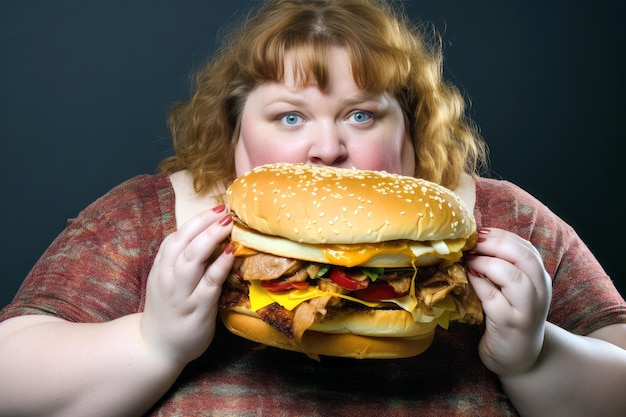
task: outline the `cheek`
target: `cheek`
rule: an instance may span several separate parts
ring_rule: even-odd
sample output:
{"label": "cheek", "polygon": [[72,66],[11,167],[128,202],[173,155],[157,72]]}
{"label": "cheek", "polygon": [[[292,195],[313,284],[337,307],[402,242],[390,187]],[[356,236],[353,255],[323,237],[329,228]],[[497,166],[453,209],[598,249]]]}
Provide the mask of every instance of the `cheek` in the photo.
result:
{"label": "cheek", "polygon": [[240,136],[240,137],[235,150],[235,168],[238,176],[243,174],[249,171],[255,167],[261,165],[274,162],[272,156],[276,157],[276,153],[267,152],[272,146],[268,144],[264,146],[259,140],[250,140],[249,138]]}
{"label": "cheek", "polygon": [[404,142],[402,151],[401,160],[402,169],[400,173],[407,176],[415,176],[416,171],[415,150],[413,143],[407,133],[407,136]]}
{"label": "cheek", "polygon": [[411,141],[406,137],[392,144],[387,141],[382,141],[377,144],[371,144],[366,148],[355,149],[350,154],[350,158],[353,166],[360,169],[376,170],[405,175],[409,176],[413,176],[415,172],[415,166],[414,149]]}
{"label": "cheek", "polygon": [[268,140],[266,135],[247,135],[243,130],[235,149],[235,169],[238,176],[243,174],[260,165],[282,162],[288,162],[295,163],[306,162],[306,153],[293,146],[288,146],[282,141],[276,141]]}

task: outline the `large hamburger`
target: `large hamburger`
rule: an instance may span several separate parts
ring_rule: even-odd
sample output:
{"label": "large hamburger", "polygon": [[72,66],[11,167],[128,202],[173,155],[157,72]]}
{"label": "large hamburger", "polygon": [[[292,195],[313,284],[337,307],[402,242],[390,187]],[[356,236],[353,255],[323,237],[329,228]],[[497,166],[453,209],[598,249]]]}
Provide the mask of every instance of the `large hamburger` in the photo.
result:
{"label": "large hamburger", "polygon": [[481,323],[483,316],[481,305],[468,282],[462,262],[463,251],[470,249],[476,244],[475,220],[462,201],[448,189],[424,180],[382,172],[282,163],[258,167],[236,179],[227,191],[227,202],[235,220],[231,237],[236,259],[233,269],[224,286],[220,304],[222,321],[230,331],[240,336],[263,344],[304,353],[314,358],[323,355],[363,358],[398,358],[419,355],[431,345],[437,325],[447,328],[452,319],[471,324]]}

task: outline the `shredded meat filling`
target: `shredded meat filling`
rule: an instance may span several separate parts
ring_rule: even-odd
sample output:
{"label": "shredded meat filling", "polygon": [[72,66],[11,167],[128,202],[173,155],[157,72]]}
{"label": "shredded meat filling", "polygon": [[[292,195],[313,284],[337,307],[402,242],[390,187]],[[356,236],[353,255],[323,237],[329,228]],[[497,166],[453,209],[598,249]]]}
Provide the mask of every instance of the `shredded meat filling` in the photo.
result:
{"label": "shredded meat filling", "polygon": [[276,279],[286,275],[293,275],[302,268],[303,261],[262,253],[257,254],[245,257],[240,268],[241,274],[244,280],[255,280],[253,279],[267,280]]}
{"label": "shredded meat filling", "polygon": [[[320,290],[331,293],[346,294],[351,292],[325,277],[317,277],[322,265],[314,263],[281,257],[263,253],[246,256],[242,261],[238,261],[228,279],[223,292],[221,302],[221,307],[231,307],[237,305],[250,305],[248,291],[250,280],[272,280],[279,279],[283,282],[302,282],[313,280],[312,285],[316,285]],[[397,294],[409,293],[414,273],[416,273],[416,294],[418,302],[425,311],[432,311],[431,306],[443,299],[452,291],[462,306],[480,305],[480,302],[468,282],[465,270],[461,264],[446,264],[435,266],[418,268],[417,272],[413,270],[399,270],[393,271],[377,278],[391,285]],[[365,307],[335,296],[327,295],[303,302],[292,311],[287,310],[275,302],[256,312],[264,321],[289,337],[299,342],[305,332],[313,323],[331,319],[336,313],[337,309],[354,308],[359,309]],[[466,317],[467,322],[482,322],[482,313],[476,316]]]}

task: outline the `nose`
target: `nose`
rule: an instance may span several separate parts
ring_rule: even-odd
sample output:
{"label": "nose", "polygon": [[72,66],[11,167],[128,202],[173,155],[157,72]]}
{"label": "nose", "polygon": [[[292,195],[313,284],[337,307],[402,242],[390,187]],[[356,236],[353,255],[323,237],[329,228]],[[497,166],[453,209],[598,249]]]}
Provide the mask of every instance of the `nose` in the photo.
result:
{"label": "nose", "polygon": [[348,159],[348,151],[342,133],[337,126],[330,126],[317,129],[312,133],[311,144],[308,155],[309,163],[317,165],[338,166],[344,165]]}

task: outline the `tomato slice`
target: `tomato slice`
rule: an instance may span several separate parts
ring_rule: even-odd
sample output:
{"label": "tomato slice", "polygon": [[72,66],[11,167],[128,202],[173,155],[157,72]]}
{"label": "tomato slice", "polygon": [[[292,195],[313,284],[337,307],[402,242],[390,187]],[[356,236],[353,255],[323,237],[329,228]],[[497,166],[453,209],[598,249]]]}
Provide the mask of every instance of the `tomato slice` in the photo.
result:
{"label": "tomato slice", "polygon": [[274,280],[261,280],[260,282],[262,287],[268,291],[273,292],[286,291],[294,289],[303,289],[309,286],[307,281],[301,282],[291,282],[285,281],[278,279]]}
{"label": "tomato slice", "polygon": [[391,286],[385,283],[373,283],[366,288],[356,291],[355,294],[356,297],[365,301],[375,301],[391,299],[396,298],[399,296]]}
{"label": "tomato slice", "polygon": [[329,275],[330,279],[335,283],[340,286],[348,290],[352,291],[361,290],[368,287],[369,283],[369,279],[357,280],[349,276],[350,275],[343,270],[338,268],[331,268]]}

